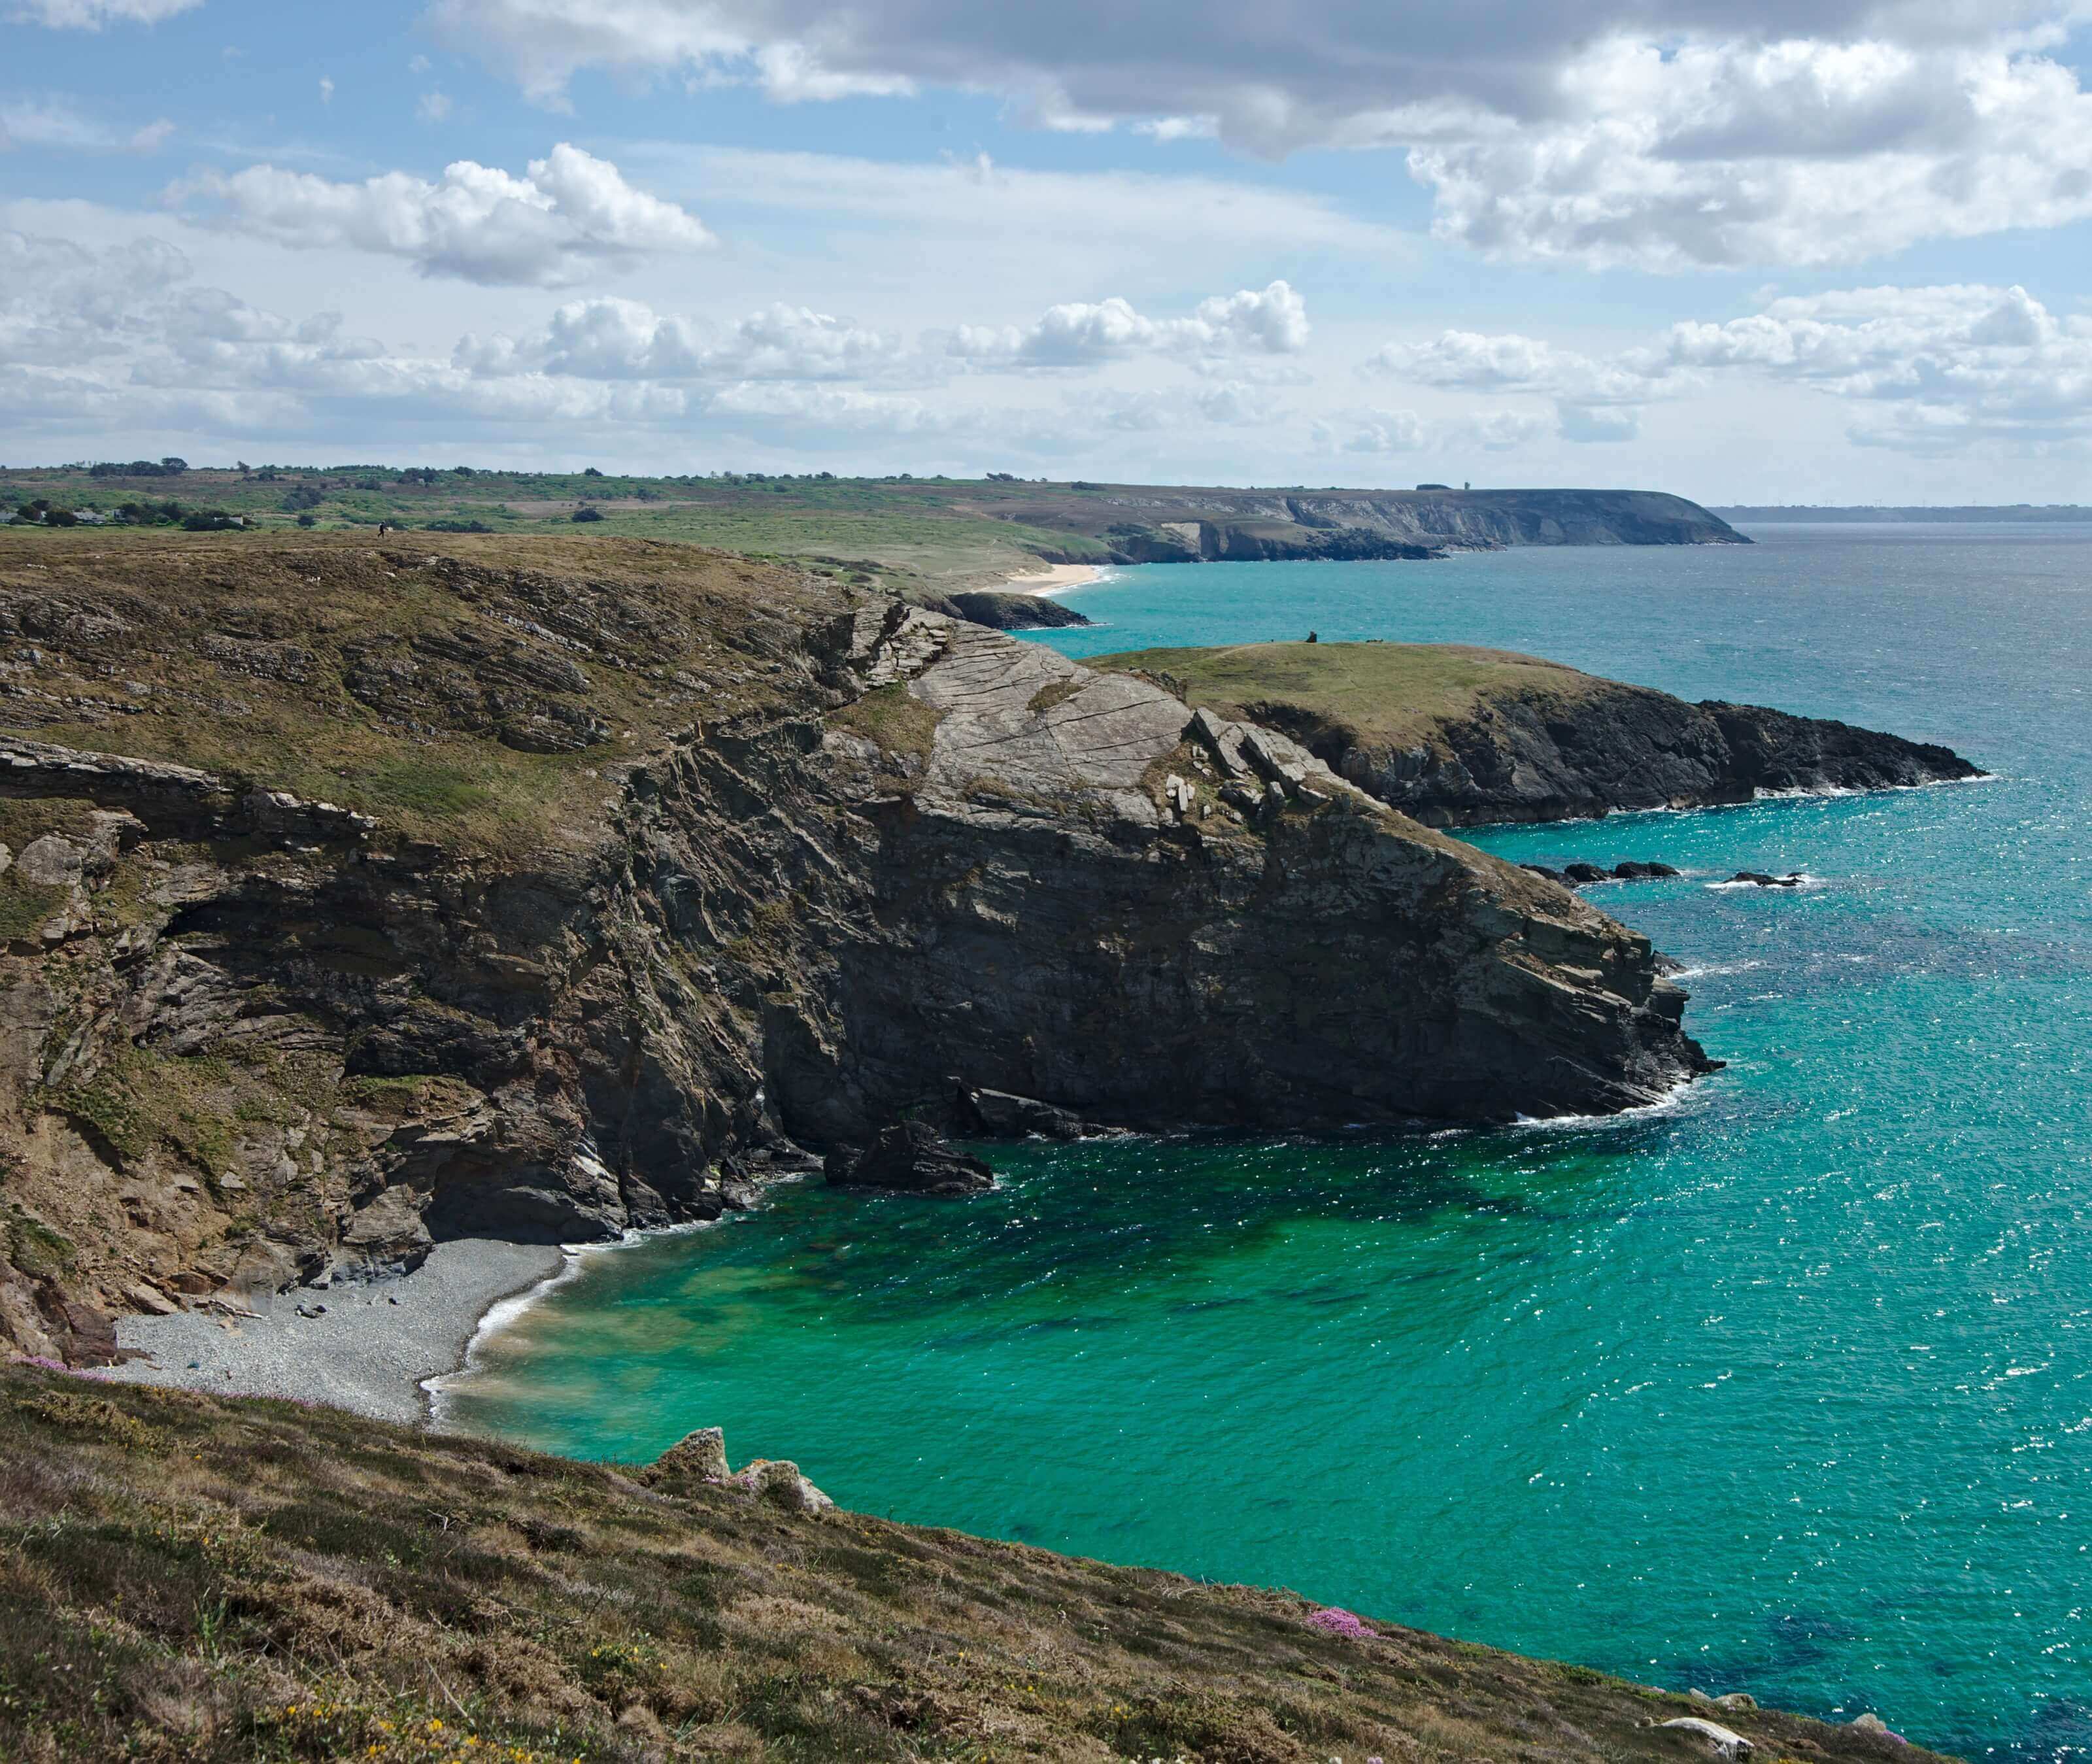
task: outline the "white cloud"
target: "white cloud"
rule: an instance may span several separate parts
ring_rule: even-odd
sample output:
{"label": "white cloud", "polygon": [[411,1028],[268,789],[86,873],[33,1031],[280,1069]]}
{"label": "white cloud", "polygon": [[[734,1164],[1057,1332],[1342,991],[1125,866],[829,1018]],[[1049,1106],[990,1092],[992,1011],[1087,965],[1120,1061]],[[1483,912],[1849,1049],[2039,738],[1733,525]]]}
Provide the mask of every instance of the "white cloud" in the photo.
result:
{"label": "white cloud", "polygon": [[1498,452],[1514,451],[1542,439],[1549,426],[1544,419],[1529,413],[1509,410],[1486,410],[1455,417],[1430,418],[1411,409],[1371,410],[1316,422],[1312,433],[1323,450],[1365,455],[1442,454],[1479,451]]}
{"label": "white cloud", "polygon": [[594,379],[819,379],[862,377],[894,364],[905,352],[900,339],[806,309],[777,303],[728,327],[706,328],[680,317],[663,316],[642,303],[608,297],[574,301],[556,309],[544,331],[525,339],[465,337],[452,356],[456,365],[482,378],[525,370]]}
{"label": "white cloud", "polygon": [[1954,285],[1925,288],[1874,288],[1774,301],[1762,312],[1721,323],[1680,323],[1653,359],[1702,369],[1734,370],[1816,387],[1856,406],[1848,435],[1859,443],[1930,453],[1960,451],[1977,443],[2042,443],[2092,438],[2092,319],[2075,314],[2060,318],[2021,288]]}
{"label": "white cloud", "polygon": [[1703,45],[1670,50],[1653,42],[1602,44],[1563,69],[1564,110],[1539,125],[1416,145],[1408,156],[1411,173],[1436,190],[1437,236],[1493,256],[1675,270],[1698,266],[1816,265],[1860,262],[1934,238],[1973,236],[2016,227],[2054,227],[2092,215],[2092,101],[2068,69],[2038,55],[1981,49],[1792,41],[1765,45]]}
{"label": "white cloud", "polygon": [[335,83],[331,77],[322,76],[318,81],[318,88],[322,105],[331,105],[335,89]]}
{"label": "white cloud", "polygon": [[1367,371],[1434,387],[1531,393],[1554,399],[1559,438],[1575,443],[1632,440],[1639,432],[1639,407],[1660,391],[1671,369],[1644,362],[1609,362],[1519,334],[1487,335],[1450,329],[1426,342],[1388,345],[1367,361]]}
{"label": "white cloud", "polygon": [[963,326],[951,334],[946,346],[950,355],[970,361],[997,365],[1081,366],[1143,352],[1217,357],[1250,349],[1271,354],[1297,353],[1306,348],[1310,332],[1303,299],[1282,279],[1263,289],[1208,298],[1187,318],[1157,320],[1145,317],[1122,297],[1054,305],[1030,327]]}
{"label": "white cloud", "polygon": [[408,260],[424,275],[456,277],[479,283],[557,286],[575,283],[600,267],[626,266],[646,254],[694,250],[713,241],[695,215],[628,184],[615,166],[562,142],[546,159],[530,162],[525,179],[468,160],[455,161],[434,183],[397,171],[351,184],[262,164],[228,176],[205,173],[169,192],[175,201],[212,200],[205,217],[216,224],[295,248],[347,247]]}
{"label": "white cloud", "polygon": [[154,24],[201,6],[203,0],[25,0],[8,15],[13,22],[37,24],[54,28],[77,28],[97,31],[111,23]]}
{"label": "white cloud", "polygon": [[0,147],[27,145],[76,151],[154,153],[175,132],[175,124],[163,119],[136,128],[112,126],[84,114],[73,101],[55,94],[0,101]]}
{"label": "white cloud", "polygon": [[1777,0],[1744,10],[1725,0],[1480,0],[1467,6],[1403,0],[1331,15],[1302,0],[1076,0],[1052,13],[957,0],[614,0],[583,9],[555,0],[430,0],[427,18],[443,38],[504,68],[538,99],[558,102],[582,70],[751,83],[783,102],[952,87],[999,93],[1039,127],[1091,129],[1126,123],[1161,141],[1212,134],[1238,149],[1273,156],[1308,147],[1403,149],[1412,175],[1434,190],[1438,235],[1490,255],[1673,270],[1701,265],[1838,263],[1896,250],[1921,240],[2061,224],[2092,214],[2092,100],[2051,51],[2084,16],[2083,0]]}
{"label": "white cloud", "polygon": [[426,123],[436,123],[443,122],[450,115],[453,103],[449,97],[439,90],[430,90],[421,94],[417,101],[416,114],[418,119]]}

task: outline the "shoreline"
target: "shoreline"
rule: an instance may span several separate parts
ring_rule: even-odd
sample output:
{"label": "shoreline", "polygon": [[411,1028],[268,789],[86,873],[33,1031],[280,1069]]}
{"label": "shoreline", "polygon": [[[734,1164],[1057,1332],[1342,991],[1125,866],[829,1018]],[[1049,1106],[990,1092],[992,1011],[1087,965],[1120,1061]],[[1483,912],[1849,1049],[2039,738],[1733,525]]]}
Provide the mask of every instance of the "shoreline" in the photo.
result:
{"label": "shoreline", "polygon": [[1001,589],[1035,597],[1050,597],[1101,582],[1107,575],[1108,565],[1052,564],[1012,573],[1001,583]]}
{"label": "shoreline", "polygon": [[224,1317],[193,1311],[118,1320],[118,1346],[150,1355],[99,1371],[108,1380],[227,1394],[271,1397],[335,1407],[378,1420],[426,1425],[434,1416],[436,1394],[424,1386],[464,1369],[470,1347],[492,1318],[512,1301],[532,1298],[578,1261],[560,1246],[473,1239],[439,1243],[413,1272],[388,1279],[291,1290],[251,1299],[252,1317]]}

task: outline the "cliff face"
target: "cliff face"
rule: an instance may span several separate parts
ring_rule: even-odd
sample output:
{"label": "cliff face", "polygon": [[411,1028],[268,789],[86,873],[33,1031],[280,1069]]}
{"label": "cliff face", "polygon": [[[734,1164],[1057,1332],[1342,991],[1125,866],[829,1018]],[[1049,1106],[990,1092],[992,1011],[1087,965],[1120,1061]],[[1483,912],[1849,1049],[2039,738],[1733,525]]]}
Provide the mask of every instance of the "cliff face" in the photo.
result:
{"label": "cliff face", "polygon": [[1887,788],[1982,776],[1981,769],[1948,749],[1836,722],[1716,701],[1696,703],[1514,654],[1454,646],[1260,644],[1227,650],[1153,651],[1095,659],[1093,665],[1165,678],[1190,699],[1283,729],[1358,787],[1426,824],[1445,827],[1601,816],[1613,811],[1744,803],[1759,795]]}
{"label": "cliff face", "polygon": [[[283,546],[218,582],[140,549],[93,555],[12,585],[15,703],[42,726],[2,751],[0,1083],[7,1218],[0,1334],[35,1351],[93,1355],[110,1312],[414,1255],[433,1238],[467,1233],[568,1240],[744,1204],[749,1181],[979,1086],[1123,1126],[1290,1124],[1609,1110],[1649,1100],[1705,1066],[1645,942],[1565,893],[1389,812],[1277,734],[1192,721],[1168,692],[895,603],[656,547],[594,551],[592,577],[545,576],[504,560]],[[339,804],[233,771],[93,753],[77,741],[209,747],[181,695],[209,700],[225,741],[308,782],[313,754],[335,754]],[[529,782],[500,820],[460,785],[484,750],[494,782]],[[575,751],[518,750],[546,729],[587,732]],[[277,593],[332,579],[332,590],[293,613]]]}
{"label": "cliff face", "polygon": [[999,513],[1036,527],[1073,526],[1109,547],[1114,560],[1124,563],[1300,559],[1424,559],[1446,551],[1533,545],[1736,544],[1750,543],[1725,522],[1684,499],[1659,492],[1570,490],[1501,490],[1463,491],[1302,491],[1195,490],[1145,486],[1090,486],[1087,497],[1043,496],[1037,507],[1019,503]]}

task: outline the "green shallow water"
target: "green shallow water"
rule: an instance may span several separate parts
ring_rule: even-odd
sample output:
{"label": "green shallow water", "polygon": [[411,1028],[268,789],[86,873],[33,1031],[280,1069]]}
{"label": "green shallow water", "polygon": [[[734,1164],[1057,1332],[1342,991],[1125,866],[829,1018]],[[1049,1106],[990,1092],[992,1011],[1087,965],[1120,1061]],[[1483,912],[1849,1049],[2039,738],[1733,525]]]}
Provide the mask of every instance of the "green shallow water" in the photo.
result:
{"label": "green shallow water", "polygon": [[[1284,565],[1141,570],[1075,599],[1108,627],[1053,636],[1070,652],[1320,631],[1513,646],[1693,695],[1757,699],[1950,741],[2005,775],[1978,785],[1491,833],[1480,841],[1514,858],[1663,858],[1691,871],[1684,881],[1609,886],[1593,897],[1689,963],[1692,1028],[1729,1067],[1667,1109],[1623,1121],[1335,1139],[1177,1139],[994,1148],[1004,1187],[966,1204],[847,1195],[801,1183],[755,1216],[586,1257],[574,1278],[486,1340],[447,1403],[457,1423],[585,1456],[646,1459],[698,1425],[724,1425],[734,1456],[792,1456],[848,1506],[1216,1577],[1267,1582],[1467,1638],[1846,1717],[1868,1708],[1930,1744],[2030,1758],[2074,1756],[2091,1744],[2092,1260],[2092,543],[2070,532],[1767,529],[1749,551],[1512,553],[1434,565]],[[1816,885],[1792,894],[1707,886],[1740,867],[1806,870]]]}

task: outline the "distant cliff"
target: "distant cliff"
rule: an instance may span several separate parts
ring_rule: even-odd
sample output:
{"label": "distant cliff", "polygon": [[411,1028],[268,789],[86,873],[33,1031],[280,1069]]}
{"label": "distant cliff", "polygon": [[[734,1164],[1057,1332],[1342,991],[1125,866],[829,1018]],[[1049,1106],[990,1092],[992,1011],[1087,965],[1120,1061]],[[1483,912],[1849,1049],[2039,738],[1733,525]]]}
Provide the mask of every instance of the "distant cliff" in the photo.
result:
{"label": "distant cliff", "polygon": [[1368,644],[1288,643],[1145,651],[1091,659],[1091,667],[1147,673],[1197,704],[1283,730],[1346,779],[1415,819],[1437,827],[1595,817],[1615,811],[1735,804],[1761,794],[1894,787],[1981,776],[1981,769],[1948,749],[1830,721],[1713,700],[1698,704],[1514,653],[1455,646]]}
{"label": "distant cliff", "polygon": [[1680,497],[1650,491],[1507,490],[1431,491],[1229,490],[1079,484],[1040,487],[1034,496],[1005,496],[988,512],[1041,530],[1061,528],[1082,535],[1086,544],[1067,555],[1071,561],[1091,560],[1090,543],[1101,543],[1118,563],[1313,559],[1424,559],[1453,551],[1532,546],[1738,544],[1751,542],[1708,511]]}

